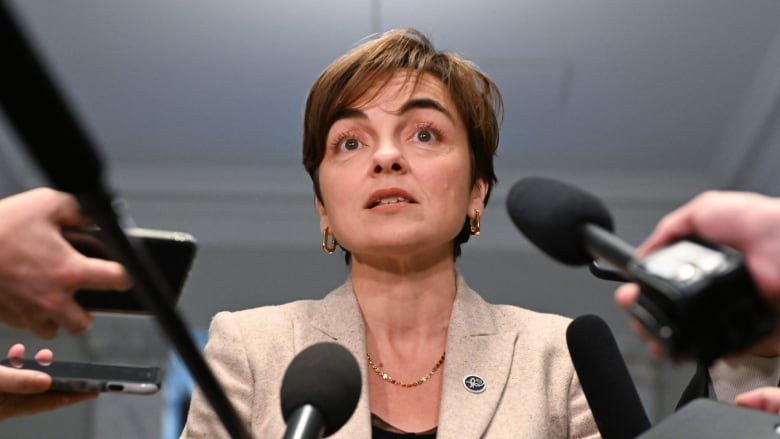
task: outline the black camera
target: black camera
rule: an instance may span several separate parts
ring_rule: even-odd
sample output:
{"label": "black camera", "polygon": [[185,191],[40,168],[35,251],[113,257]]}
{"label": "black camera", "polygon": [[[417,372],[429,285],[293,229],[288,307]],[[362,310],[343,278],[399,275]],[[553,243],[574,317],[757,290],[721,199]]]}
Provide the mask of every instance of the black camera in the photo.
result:
{"label": "black camera", "polygon": [[640,284],[641,292],[638,300],[630,311],[667,351],[673,357],[695,357],[705,364],[710,364],[724,354],[742,349],[769,334],[773,327],[773,320],[768,306],[760,295],[745,265],[742,255],[731,248],[713,245],[696,239],[685,239],[660,249],[639,260],[633,260],[627,264],[626,271],[631,280]]}

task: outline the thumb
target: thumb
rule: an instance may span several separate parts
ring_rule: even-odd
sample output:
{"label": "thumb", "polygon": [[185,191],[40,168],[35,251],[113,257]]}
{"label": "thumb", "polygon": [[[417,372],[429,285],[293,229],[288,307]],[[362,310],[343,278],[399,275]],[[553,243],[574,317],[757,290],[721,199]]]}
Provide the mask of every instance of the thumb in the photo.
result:
{"label": "thumb", "polygon": [[0,366],[0,392],[4,393],[19,394],[31,394],[44,392],[50,388],[52,382],[50,376],[43,372],[38,371],[17,369],[12,367]]}

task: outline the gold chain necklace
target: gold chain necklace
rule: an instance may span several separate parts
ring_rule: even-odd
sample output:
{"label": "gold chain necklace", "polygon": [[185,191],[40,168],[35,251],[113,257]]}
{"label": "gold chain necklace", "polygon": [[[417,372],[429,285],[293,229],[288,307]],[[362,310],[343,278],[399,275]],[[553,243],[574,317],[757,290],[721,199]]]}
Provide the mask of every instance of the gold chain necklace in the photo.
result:
{"label": "gold chain necklace", "polygon": [[404,383],[396,380],[377,366],[374,362],[370,354],[368,352],[366,355],[368,363],[372,370],[376,373],[385,381],[389,383],[403,387],[413,387],[418,386],[428,381],[436,372],[440,367],[444,361],[446,352],[443,352],[441,357],[431,370],[427,374],[416,381],[409,383]]}

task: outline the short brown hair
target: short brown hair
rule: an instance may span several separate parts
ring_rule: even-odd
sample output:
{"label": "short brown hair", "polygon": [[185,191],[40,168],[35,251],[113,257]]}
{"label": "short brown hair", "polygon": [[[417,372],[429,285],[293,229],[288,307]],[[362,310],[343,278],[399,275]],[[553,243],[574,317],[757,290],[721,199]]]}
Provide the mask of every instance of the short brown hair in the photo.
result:
{"label": "short brown hair", "polygon": [[[325,154],[327,134],[339,113],[358,102],[373,87],[388,81],[396,72],[406,70],[417,82],[424,72],[441,81],[449,92],[467,130],[471,162],[471,184],[481,178],[488,186],[485,202],[486,204],[492,188],[497,182],[493,162],[498,145],[500,121],[503,116],[503,102],[496,84],[472,63],[455,54],[437,51],[427,37],[415,29],[405,28],[390,31],[353,49],[330,64],[319,76],[310,89],[305,107],[303,133],[303,165],[312,179],[316,196],[322,201],[318,178],[318,170]],[[460,255],[460,244],[467,241],[469,236],[467,217],[464,227],[455,239],[455,256]]]}

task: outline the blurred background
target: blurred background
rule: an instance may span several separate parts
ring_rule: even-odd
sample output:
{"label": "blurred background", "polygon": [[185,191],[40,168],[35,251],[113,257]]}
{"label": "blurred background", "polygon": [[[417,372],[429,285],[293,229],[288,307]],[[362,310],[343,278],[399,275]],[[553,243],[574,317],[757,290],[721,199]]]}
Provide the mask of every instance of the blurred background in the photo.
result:
{"label": "blurred background", "polygon": [[[482,235],[468,243],[457,265],[472,287],[490,301],[572,316],[594,312],[609,321],[652,419],[661,419],[671,413],[693,367],[654,360],[630,331],[626,314],[611,301],[615,284],[593,278],[585,269],[560,266],[531,247],[511,224],[505,209],[506,192],[519,177],[541,175],[563,179],[602,197],[613,214],[619,235],[638,245],[660,217],[704,189],[738,189],[780,196],[780,1],[776,0],[597,0],[363,1],[137,0],[132,2],[15,0],[13,6],[79,116],[102,151],[111,188],[126,200],[129,212],[140,226],[189,232],[199,240],[199,253],[178,308],[193,329],[206,329],[214,312],[321,297],[346,278],[343,257],[323,255],[310,181],[300,164],[301,117],[307,89],[326,64],[372,34],[407,25],[424,31],[437,46],[472,59],[499,84],[507,106],[497,162],[499,181],[482,220]],[[0,437],[162,438],[163,416],[171,413],[165,390],[154,396],[103,395],[96,401],[42,415],[0,422]],[[88,333],[43,341],[6,327],[0,328],[0,346],[23,340],[31,349],[52,346],[58,359],[169,366],[170,347],[152,318],[101,316]],[[4,120],[0,126],[0,196],[46,184]]]}

